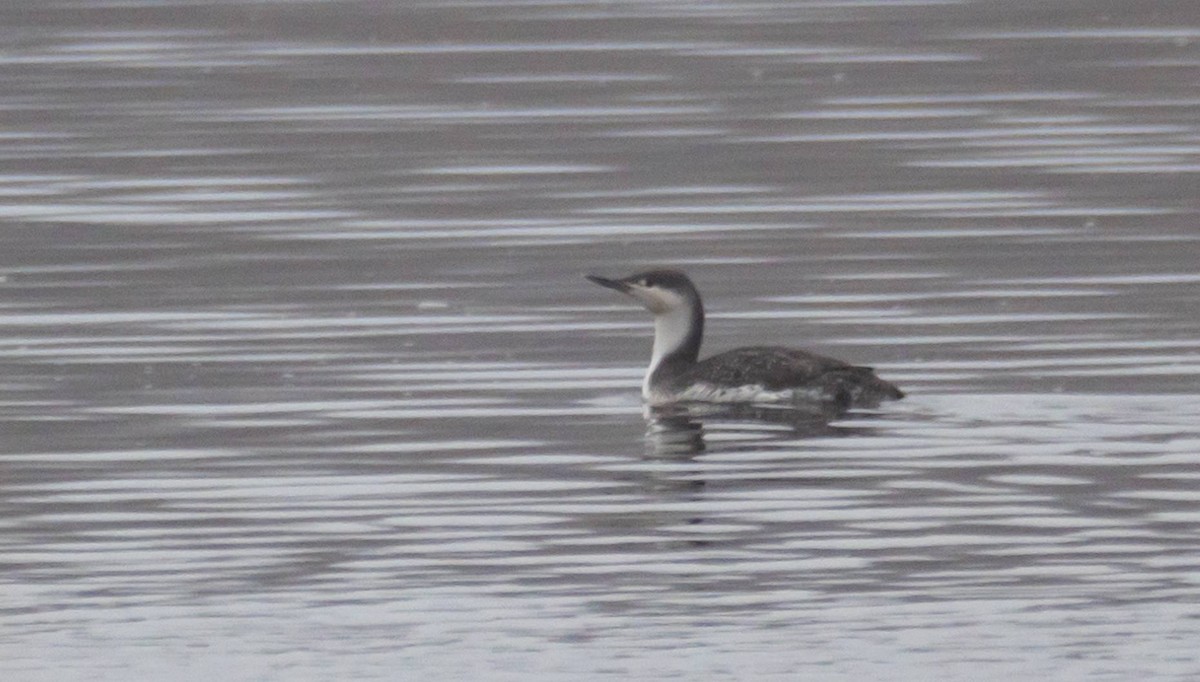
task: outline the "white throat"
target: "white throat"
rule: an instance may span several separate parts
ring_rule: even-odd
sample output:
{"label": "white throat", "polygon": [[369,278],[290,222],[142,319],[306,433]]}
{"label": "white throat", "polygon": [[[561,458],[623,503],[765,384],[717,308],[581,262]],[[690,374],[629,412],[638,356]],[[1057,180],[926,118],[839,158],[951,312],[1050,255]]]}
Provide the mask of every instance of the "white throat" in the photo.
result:
{"label": "white throat", "polygon": [[691,331],[692,323],[692,312],[686,305],[680,305],[671,310],[655,315],[655,332],[652,353],[652,358],[644,380],[642,389],[643,397],[649,399],[651,395],[651,377],[664,358],[683,344]]}

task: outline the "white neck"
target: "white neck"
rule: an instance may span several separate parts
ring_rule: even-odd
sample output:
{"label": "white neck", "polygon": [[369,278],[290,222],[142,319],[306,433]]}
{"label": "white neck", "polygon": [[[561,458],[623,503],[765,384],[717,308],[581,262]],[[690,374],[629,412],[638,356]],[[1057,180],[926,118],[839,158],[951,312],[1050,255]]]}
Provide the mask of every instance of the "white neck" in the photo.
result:
{"label": "white neck", "polygon": [[679,306],[674,309],[655,316],[655,332],[652,353],[652,358],[644,380],[642,389],[643,397],[649,398],[651,394],[650,385],[651,377],[664,358],[681,346],[691,332],[692,322],[692,314],[690,309],[685,306]]}

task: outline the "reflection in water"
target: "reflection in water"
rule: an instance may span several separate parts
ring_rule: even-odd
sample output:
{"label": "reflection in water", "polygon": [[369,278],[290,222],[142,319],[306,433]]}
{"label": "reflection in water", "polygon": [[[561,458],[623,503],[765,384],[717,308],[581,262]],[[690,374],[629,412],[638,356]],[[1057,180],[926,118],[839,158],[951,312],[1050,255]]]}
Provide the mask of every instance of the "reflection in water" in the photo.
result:
{"label": "reflection in water", "polygon": [[705,446],[702,421],[687,415],[672,414],[650,418],[646,434],[647,453],[659,456],[675,456],[686,457],[704,452]]}
{"label": "reflection in water", "polygon": [[[722,429],[724,434],[730,433],[730,427],[735,428],[738,437],[726,446],[736,449],[743,442],[755,443],[764,440],[784,440],[796,442],[809,438],[866,435],[872,429],[831,422],[849,416],[845,411],[827,403],[777,405],[765,404],[725,404],[692,402],[660,406],[646,406],[643,411],[648,423],[646,439],[648,453],[665,456],[694,455],[706,451],[705,426]],[[849,413],[850,418],[863,413]]]}

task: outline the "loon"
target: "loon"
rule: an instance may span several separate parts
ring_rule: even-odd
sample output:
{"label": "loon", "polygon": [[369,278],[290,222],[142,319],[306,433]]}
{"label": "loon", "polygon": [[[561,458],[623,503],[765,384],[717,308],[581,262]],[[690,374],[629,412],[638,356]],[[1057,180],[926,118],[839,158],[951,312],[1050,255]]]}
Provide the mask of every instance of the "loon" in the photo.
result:
{"label": "loon", "polygon": [[651,361],[642,386],[642,396],[651,407],[691,401],[721,403],[788,403],[831,407],[837,410],[877,407],[881,401],[900,399],[905,394],[894,385],[878,377],[870,367],[854,366],[839,360],[799,350],[780,347],[744,347],[714,355],[703,360],[698,359],[704,327],[704,308],[699,292],[689,277],[681,271],[670,269],[655,269],[616,279],[587,274],[590,281],[630,296],[655,315],[655,331]]}

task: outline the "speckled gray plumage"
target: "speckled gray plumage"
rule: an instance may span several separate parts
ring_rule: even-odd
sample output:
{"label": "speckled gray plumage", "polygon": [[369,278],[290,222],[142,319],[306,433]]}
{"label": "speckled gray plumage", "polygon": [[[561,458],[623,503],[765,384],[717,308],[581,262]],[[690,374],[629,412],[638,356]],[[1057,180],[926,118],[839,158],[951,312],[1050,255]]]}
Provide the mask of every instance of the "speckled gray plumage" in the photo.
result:
{"label": "speckled gray plumage", "polygon": [[801,394],[851,407],[875,407],[883,400],[902,398],[904,394],[894,385],[877,377],[871,368],[851,365],[839,360],[795,349],[780,347],[744,347],[721,353],[691,364],[665,363],[658,369],[651,382],[675,393],[700,381],[721,386],[759,385],[771,392],[794,390]]}

